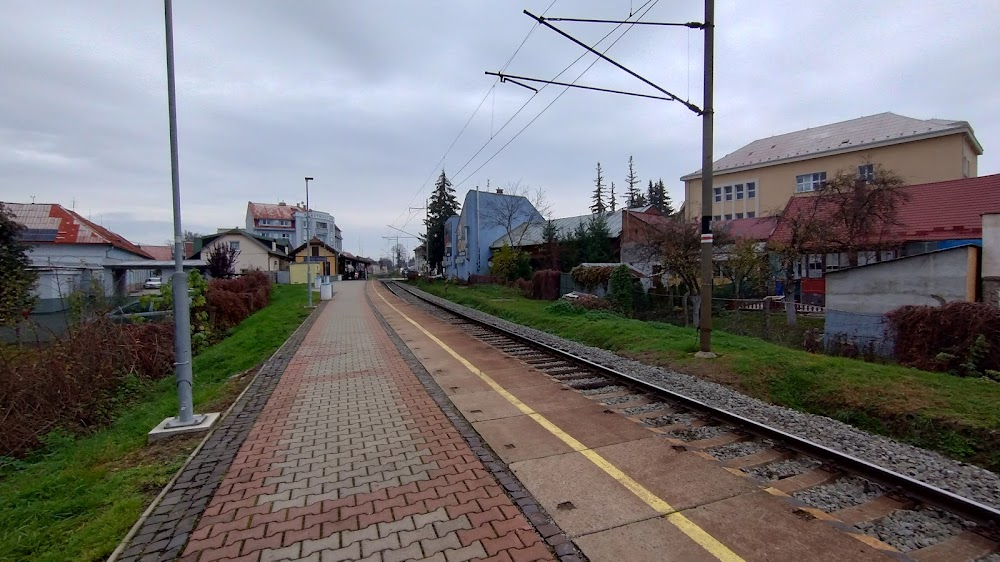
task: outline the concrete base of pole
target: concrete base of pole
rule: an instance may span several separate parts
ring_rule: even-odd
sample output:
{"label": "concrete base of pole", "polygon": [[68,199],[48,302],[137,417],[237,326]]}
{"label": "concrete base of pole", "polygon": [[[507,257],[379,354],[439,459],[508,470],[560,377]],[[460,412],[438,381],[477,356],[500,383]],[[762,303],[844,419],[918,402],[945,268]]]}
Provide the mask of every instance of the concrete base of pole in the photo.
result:
{"label": "concrete base of pole", "polygon": [[709,352],[699,351],[694,354],[696,358],[705,359],[713,359],[719,357],[713,352]]}
{"label": "concrete base of pole", "polygon": [[196,424],[181,426],[172,426],[176,423],[177,417],[167,418],[151,430],[147,436],[147,442],[150,443],[174,436],[203,432],[208,431],[217,422],[220,417],[220,413],[209,413],[196,416],[196,419],[201,418]]}

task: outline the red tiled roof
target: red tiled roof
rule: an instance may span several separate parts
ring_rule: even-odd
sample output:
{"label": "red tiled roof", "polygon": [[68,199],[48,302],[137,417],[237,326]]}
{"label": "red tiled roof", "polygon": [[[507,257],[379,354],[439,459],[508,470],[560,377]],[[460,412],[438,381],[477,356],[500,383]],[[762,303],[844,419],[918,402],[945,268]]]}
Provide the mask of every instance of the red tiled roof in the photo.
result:
{"label": "red tiled roof", "polygon": [[255,219],[278,219],[291,220],[294,218],[294,214],[298,207],[294,205],[280,204],[272,204],[248,202],[248,210],[251,216]]}
{"label": "red tiled roof", "polygon": [[107,244],[146,258],[153,258],[150,254],[128,240],[104,227],[85,219],[80,215],[57,204],[18,204],[10,203],[5,205],[15,216],[15,220],[26,227],[28,235],[41,231],[54,233],[51,239],[35,238],[30,241],[37,243],[70,244]]}
{"label": "red tiled roof", "polygon": [[155,260],[169,260],[173,259],[173,246],[141,245],[139,247],[143,250]]}
{"label": "red tiled roof", "polygon": [[[901,242],[914,241],[934,241],[982,238],[982,214],[1000,212],[1000,174],[986,176],[907,186],[901,188],[909,195],[909,200],[900,204],[897,217],[899,225],[892,228],[889,234],[890,239]],[[785,211],[785,216],[796,216],[807,209],[812,201],[812,196],[797,196],[790,199]],[[791,235],[788,222],[780,220],[770,240],[786,243]],[[832,204],[820,206],[819,214],[832,214]]]}
{"label": "red tiled roof", "polygon": [[730,236],[736,239],[741,240],[748,239],[753,240],[764,241],[768,239],[774,231],[778,221],[778,217],[759,217],[755,218],[746,218],[721,221],[713,221],[713,230],[724,231]]}

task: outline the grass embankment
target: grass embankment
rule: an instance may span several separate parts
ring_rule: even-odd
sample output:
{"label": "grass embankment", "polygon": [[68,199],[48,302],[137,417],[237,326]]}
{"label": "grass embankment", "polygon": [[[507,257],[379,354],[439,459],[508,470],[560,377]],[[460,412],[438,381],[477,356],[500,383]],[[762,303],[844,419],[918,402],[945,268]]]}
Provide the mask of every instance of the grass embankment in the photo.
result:
{"label": "grass embankment", "polygon": [[[147,447],[146,433],[164,418],[177,414],[174,378],[168,376],[140,390],[111,425],[89,436],[75,438],[62,434],[50,434],[45,447],[24,460],[0,467],[0,560],[79,561],[106,559],[145,509],[200,441],[200,437],[162,441]],[[271,304],[237,325],[226,339],[202,351],[194,359],[194,398],[197,412],[218,411],[229,406],[253,374],[237,378],[232,376],[249,371],[272,354],[307,317],[306,296],[299,286],[278,285],[273,288]]]}
{"label": "grass embankment", "polygon": [[947,374],[808,353],[765,342],[758,339],[713,331],[713,350],[721,356],[709,362],[692,357],[697,348],[696,330],[655,322],[644,322],[600,312],[559,312],[549,309],[550,302],[524,299],[516,290],[492,286],[462,286],[420,283],[422,290],[512,321],[654,365],[658,365],[718,382],[760,399],[802,411],[828,416],[852,425],[939,452],[953,458],[975,463],[995,471],[1000,470],[1000,384],[981,379],[960,378]]}

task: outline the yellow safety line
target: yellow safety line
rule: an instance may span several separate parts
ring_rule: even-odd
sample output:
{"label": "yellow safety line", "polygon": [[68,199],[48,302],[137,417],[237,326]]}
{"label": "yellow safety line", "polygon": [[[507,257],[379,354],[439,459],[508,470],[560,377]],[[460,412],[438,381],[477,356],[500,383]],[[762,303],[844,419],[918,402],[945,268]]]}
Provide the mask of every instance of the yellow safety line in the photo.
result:
{"label": "yellow safety line", "polygon": [[629,490],[658,513],[663,514],[669,522],[719,560],[726,562],[743,562],[743,559],[700,527],[597,453],[561,429],[542,415],[536,412],[451,348],[385,299],[379,291],[375,282],[375,293],[392,309],[476,375],[520,411],[535,421],[574,450],[580,453]]}

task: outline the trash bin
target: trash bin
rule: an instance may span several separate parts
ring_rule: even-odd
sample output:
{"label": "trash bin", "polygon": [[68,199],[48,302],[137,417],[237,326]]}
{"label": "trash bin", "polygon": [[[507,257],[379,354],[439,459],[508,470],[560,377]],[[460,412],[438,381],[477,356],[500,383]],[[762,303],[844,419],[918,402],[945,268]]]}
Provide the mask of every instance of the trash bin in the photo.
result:
{"label": "trash bin", "polygon": [[327,280],[321,284],[320,289],[320,301],[332,300],[332,284]]}

